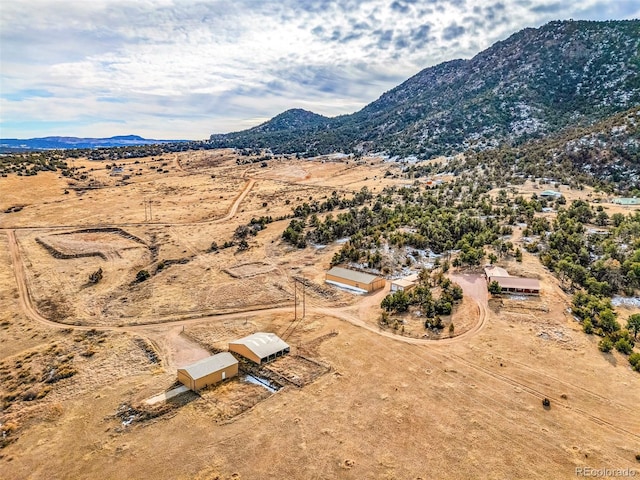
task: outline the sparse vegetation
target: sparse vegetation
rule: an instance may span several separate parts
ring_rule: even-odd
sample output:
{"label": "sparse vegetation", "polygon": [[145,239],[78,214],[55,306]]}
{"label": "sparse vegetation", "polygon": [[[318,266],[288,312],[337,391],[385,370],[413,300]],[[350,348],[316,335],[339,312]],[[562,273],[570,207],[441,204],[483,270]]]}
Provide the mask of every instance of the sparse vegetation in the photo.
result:
{"label": "sparse vegetation", "polygon": [[151,277],[150,273],[146,270],[141,270],[136,274],[136,278],[135,281],[139,283],[142,282],[143,282]]}
{"label": "sparse vegetation", "polygon": [[0,155],[0,174],[4,175],[13,174],[20,176],[28,176],[37,175],[38,172],[44,172],[48,171],[55,172],[59,172],[64,176],[71,177],[73,172],[65,161],[65,155],[63,151],[52,151],[50,152],[31,152]]}
{"label": "sparse vegetation", "polygon": [[[311,471],[337,477],[346,468],[359,478],[423,476],[424,465],[440,462],[439,449],[407,448],[407,431],[417,438],[427,430],[430,443],[480,459],[510,436],[519,440],[488,465],[496,477],[513,471],[508,449],[525,446],[540,459],[537,475],[550,478],[572,472],[577,458],[593,452],[574,440],[588,437],[599,458],[627,458],[634,451],[632,385],[640,365],[636,344],[640,322],[636,307],[614,307],[613,295],[637,297],[640,286],[640,215],[634,210],[612,205],[608,199],[621,194],[637,195],[637,96],[616,96],[617,84],[598,92],[594,102],[568,100],[584,71],[568,71],[593,53],[596,36],[565,44],[561,26],[550,25],[546,41],[564,52],[546,60],[537,42],[521,43],[540,59],[530,83],[541,87],[518,99],[519,84],[488,69],[455,77],[469,61],[454,61],[438,68],[448,75],[438,80],[423,72],[410,80],[411,95],[403,100],[403,89],[390,91],[360,115],[329,119],[297,110],[253,130],[255,143],[235,152],[189,151],[174,157],[164,153],[190,148],[207,149],[223,139],[181,145],[39,153],[1,180],[15,189],[4,205],[10,251],[3,251],[0,383],[0,460],[8,478],[36,477],[55,471],[81,472],[86,465],[128,477],[184,475],[167,453],[193,440],[192,421],[218,432],[198,439],[216,458],[184,450],[190,476],[201,478],[289,475],[306,461]],[[232,380],[222,386],[149,408],[142,399],[173,387],[173,367],[225,348],[227,341],[257,330],[284,332],[298,356],[270,363],[272,375],[291,386],[253,410],[255,403],[271,395],[263,387]],[[322,275],[331,262],[394,279],[420,270],[418,285],[409,291],[358,296],[322,284]],[[97,242],[100,232],[90,231],[82,239],[61,233],[63,226],[81,223],[127,224],[139,238],[126,245],[110,240],[93,257],[54,256],[33,241],[47,229],[71,250]],[[538,277],[543,287],[540,299],[510,295],[486,303],[486,290],[500,294],[499,285],[484,286],[478,272],[485,261],[508,268],[515,275]],[[607,36],[605,59],[617,80],[637,35],[626,42]],[[459,82],[442,93],[454,102],[441,117],[420,118],[440,97],[424,95],[422,81],[435,89],[444,78]],[[551,412],[528,408],[546,395],[571,408],[571,415],[553,415],[554,426],[541,436],[537,426]],[[537,102],[525,117],[543,119],[539,131],[522,131],[520,102]],[[476,478],[487,465],[466,461],[456,463],[460,477]],[[228,421],[242,411],[256,432],[250,437]],[[521,69],[529,52],[515,49],[503,61]],[[143,462],[129,461],[153,450],[159,463],[149,470]],[[38,325],[39,316],[69,323],[63,330]],[[334,152],[338,144],[347,155],[305,160],[320,151]],[[615,21],[606,31],[624,36],[637,22],[619,27]],[[185,399],[194,402],[172,421],[165,420]],[[471,435],[450,435],[460,424],[462,411]],[[250,463],[236,462],[239,448],[256,454]],[[15,288],[16,265],[24,267],[25,283]],[[539,191],[550,188],[563,192],[559,198],[543,198]],[[321,373],[331,372],[314,388],[301,388]],[[319,456],[304,446],[336,445]],[[513,90],[498,103],[491,88]],[[110,177],[114,167],[141,178]],[[89,329],[92,324],[119,331],[112,335]],[[370,158],[372,149],[400,158]],[[28,193],[44,183],[42,200]],[[29,310],[24,291],[31,295],[37,312]],[[577,332],[573,316],[580,321],[587,337]],[[453,155],[427,161],[436,151]],[[267,441],[276,424],[278,442]],[[51,455],[62,448],[79,455]],[[636,89],[637,75],[623,77]],[[607,71],[596,61],[591,73]],[[448,345],[432,348],[423,344],[439,341]],[[132,338],[128,330],[151,336]],[[282,142],[269,148],[276,134]],[[605,354],[583,345],[596,344]],[[323,361],[305,358],[315,352]],[[282,149],[296,151],[286,159]]]}
{"label": "sparse vegetation", "polygon": [[493,295],[497,295],[501,294],[502,290],[500,284],[496,281],[490,281],[488,285],[488,291]]}
{"label": "sparse vegetation", "polygon": [[381,306],[385,311],[390,312],[402,313],[407,311],[409,307],[410,303],[410,298],[402,289],[386,296],[382,301]]}
{"label": "sparse vegetation", "polygon": [[613,348],[613,343],[610,338],[606,337],[605,337],[598,343],[598,347],[600,351],[606,353],[610,352]]}
{"label": "sparse vegetation", "polygon": [[[92,330],[77,335],[70,341],[65,341],[50,342],[38,348],[30,350],[10,359],[0,362],[0,410],[2,414],[18,419],[13,413],[23,408],[23,404],[30,404],[38,402],[48,396],[57,385],[74,376],[78,373],[76,353],[86,357],[86,351],[93,351],[92,356],[96,353],[98,345],[104,341],[104,333]],[[10,422],[0,422],[0,448],[4,447],[16,439],[20,429],[20,421]]]}
{"label": "sparse vegetation", "polygon": [[629,362],[634,370],[640,372],[640,353],[636,352],[633,352],[629,357]]}
{"label": "sparse vegetation", "polygon": [[[425,317],[424,324],[425,328],[433,328],[439,330],[445,327],[442,320],[441,315],[451,315],[454,305],[460,303],[463,297],[463,292],[461,287],[447,278],[440,272],[434,274],[432,278],[428,271],[423,270],[420,275],[420,280],[417,286],[407,293],[403,290],[396,291],[386,296],[380,304],[383,311],[380,321],[381,325],[386,326],[392,325],[396,330],[399,326],[392,314],[402,314],[411,310],[415,314]],[[430,285],[431,281],[440,289],[439,298],[434,298]],[[454,327],[452,322],[449,327],[449,333],[453,335]]]}
{"label": "sparse vegetation", "polygon": [[633,332],[634,338],[637,338],[637,335],[640,331],[640,314],[634,314],[630,316],[629,317],[627,323],[627,329],[631,332]]}
{"label": "sparse vegetation", "polygon": [[91,274],[90,273],[89,279],[89,283],[93,284],[97,284],[101,281],[103,277],[103,273],[102,268],[99,268],[99,269]]}
{"label": "sparse vegetation", "polygon": [[632,353],[633,349],[633,347],[629,341],[625,338],[620,338],[615,344],[615,348],[621,353],[628,355]]}

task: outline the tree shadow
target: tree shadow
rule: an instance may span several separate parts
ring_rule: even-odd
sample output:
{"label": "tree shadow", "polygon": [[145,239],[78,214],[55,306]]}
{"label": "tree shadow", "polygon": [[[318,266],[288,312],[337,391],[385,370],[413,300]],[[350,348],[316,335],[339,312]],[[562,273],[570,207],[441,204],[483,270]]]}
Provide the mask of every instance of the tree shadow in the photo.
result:
{"label": "tree shadow", "polygon": [[612,352],[601,352],[602,357],[609,363],[613,366],[617,366],[617,360],[615,356]]}

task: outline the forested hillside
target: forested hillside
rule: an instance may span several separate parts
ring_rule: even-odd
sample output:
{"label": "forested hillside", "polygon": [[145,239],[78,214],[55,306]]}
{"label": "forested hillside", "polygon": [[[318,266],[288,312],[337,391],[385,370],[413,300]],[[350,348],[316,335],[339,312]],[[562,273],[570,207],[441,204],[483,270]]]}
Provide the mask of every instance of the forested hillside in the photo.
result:
{"label": "forested hillside", "polygon": [[212,135],[209,142],[218,147],[269,148],[275,153],[302,153],[309,156],[340,151],[348,153],[384,151],[393,156],[427,158],[442,154],[450,154],[472,148],[479,150],[502,145],[514,145],[559,132],[566,128],[584,127],[640,105],[640,20],[599,22],[575,21],[552,22],[538,29],[525,29],[498,43],[469,60],[455,60],[425,69],[354,114],[330,119],[301,110],[288,111],[253,129],[224,135]]}

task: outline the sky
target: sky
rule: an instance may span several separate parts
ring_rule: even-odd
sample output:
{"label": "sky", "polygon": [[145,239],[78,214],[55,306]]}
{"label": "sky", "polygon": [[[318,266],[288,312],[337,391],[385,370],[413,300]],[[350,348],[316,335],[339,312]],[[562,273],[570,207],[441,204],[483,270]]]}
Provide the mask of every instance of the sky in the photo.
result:
{"label": "sky", "polygon": [[610,20],[640,18],[640,0],[160,0],[2,0],[0,11],[0,138],[28,138],[54,135],[92,137],[133,134],[156,139],[206,139],[211,134],[242,130],[259,124],[290,108],[301,108],[332,117],[355,112],[424,68],[455,58],[469,58],[523,28],[540,26],[552,20]]}

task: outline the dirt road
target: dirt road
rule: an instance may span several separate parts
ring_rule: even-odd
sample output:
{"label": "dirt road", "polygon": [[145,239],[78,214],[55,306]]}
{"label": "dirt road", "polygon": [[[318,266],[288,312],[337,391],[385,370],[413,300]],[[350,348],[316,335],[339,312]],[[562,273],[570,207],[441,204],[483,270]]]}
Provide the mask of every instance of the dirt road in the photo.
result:
{"label": "dirt road", "polygon": [[[479,320],[475,327],[461,335],[455,337],[438,340],[403,337],[376,327],[369,319],[376,316],[380,302],[388,292],[388,287],[372,295],[365,295],[360,302],[354,306],[342,307],[335,307],[323,306],[318,304],[310,305],[307,309],[309,313],[317,313],[337,318],[382,336],[413,345],[447,345],[463,341],[480,330],[485,323],[487,314],[486,295],[482,298],[481,290],[479,286],[480,279],[466,279],[465,276],[456,277],[466,294],[471,296],[477,301],[479,310]],[[170,328],[190,324],[203,323],[215,320],[233,319],[240,313],[244,315],[251,314],[291,313],[294,307],[280,307],[260,309],[209,316],[198,316],[176,319],[168,318],[164,321],[123,327],[74,325],[56,322],[46,318],[37,310],[29,293],[28,282],[21,257],[18,243],[14,231],[10,229],[7,233],[8,243],[20,298],[20,304],[25,314],[30,318],[45,325],[56,328],[70,328],[80,330],[118,331],[141,332],[156,329],[160,327]]]}
{"label": "dirt road", "polygon": [[163,326],[155,331],[149,331],[145,333],[153,342],[157,349],[159,350],[165,364],[170,367],[177,368],[186,366],[211,355],[211,353],[196,342],[183,333],[183,326],[179,326],[169,327]]}
{"label": "dirt road", "polygon": [[231,219],[237,214],[239,207],[242,202],[251,191],[256,183],[256,179],[248,179],[243,188],[229,208],[223,217],[189,222],[174,222],[172,223],[148,221],[144,222],[129,222],[113,224],[104,223],[98,224],[75,224],[59,225],[37,226],[22,226],[13,228],[9,226],[4,228],[6,232],[18,230],[62,230],[72,228],[115,228],[153,226],[169,227],[182,226],[192,226],[222,223]]}
{"label": "dirt road", "polygon": [[27,279],[23,263],[21,259],[19,247],[14,230],[7,230],[7,235],[8,245],[19,294],[20,305],[27,317],[48,326],[56,328],[62,328],[60,323],[49,320],[40,314],[33,304],[29,291]]}
{"label": "dirt road", "polygon": [[447,340],[454,340],[458,338],[467,338],[480,332],[485,327],[488,315],[488,294],[486,282],[484,278],[481,274],[460,274],[453,274],[449,276],[451,280],[459,284],[463,290],[465,296],[473,299],[477,305],[479,310],[479,320],[473,327],[464,333],[456,337],[440,340],[441,343]]}
{"label": "dirt road", "polygon": [[[379,303],[386,293],[387,288],[363,297],[357,304],[344,307],[324,306],[318,303],[307,305],[307,312],[336,318],[380,336],[405,344],[431,347],[422,349],[420,354],[412,350],[399,349],[409,362],[421,355],[426,355],[432,365],[451,365],[471,371],[481,376],[517,389],[539,399],[548,397],[556,404],[562,404],[563,399],[547,391],[546,386],[550,378],[542,376],[542,381],[534,382],[523,381],[520,377],[497,372],[478,362],[470,360],[449,349],[438,348],[467,342],[487,325],[488,311],[486,287],[481,275],[451,275],[452,279],[460,284],[466,296],[474,300],[478,307],[478,320],[474,327],[460,336],[438,340],[403,337],[378,328],[372,319],[377,316]],[[28,318],[54,328],[69,328],[77,330],[87,330],[91,329],[128,332],[144,336],[153,342],[162,357],[164,365],[174,369],[209,355],[210,353],[180,333],[183,325],[195,324],[237,318],[238,312],[219,315],[186,319],[171,320],[161,323],[120,327],[99,327],[71,325],[58,323],[44,317],[34,306],[30,295],[26,276],[20,254],[20,249],[14,231],[8,231],[7,238],[20,298],[19,303]],[[636,439],[640,437],[632,428],[627,428],[599,415],[595,415],[585,407],[572,404],[571,412],[581,418],[623,436]],[[242,313],[260,315],[292,313],[294,307],[277,307]],[[564,391],[576,392],[576,388],[572,384],[557,379]],[[439,367],[441,375],[448,375],[446,367]]]}
{"label": "dirt road", "polygon": [[230,208],[227,214],[223,217],[212,221],[212,223],[221,223],[225,221],[229,220],[235,216],[238,210],[240,204],[249,193],[257,181],[255,179],[251,179],[247,181],[241,193],[238,196]]}

